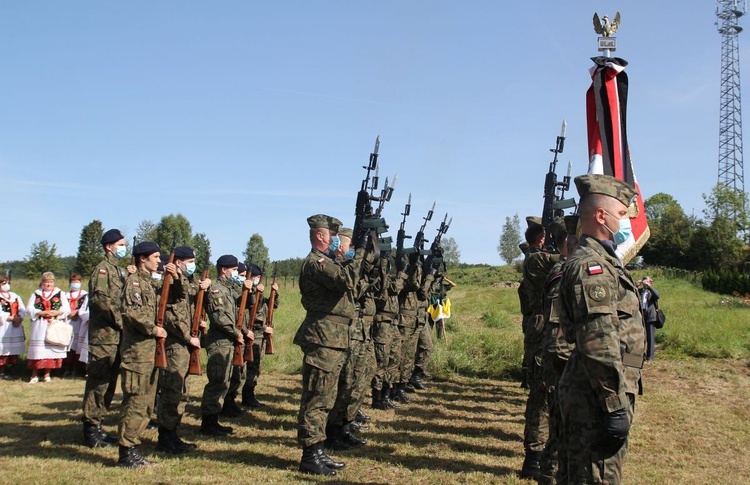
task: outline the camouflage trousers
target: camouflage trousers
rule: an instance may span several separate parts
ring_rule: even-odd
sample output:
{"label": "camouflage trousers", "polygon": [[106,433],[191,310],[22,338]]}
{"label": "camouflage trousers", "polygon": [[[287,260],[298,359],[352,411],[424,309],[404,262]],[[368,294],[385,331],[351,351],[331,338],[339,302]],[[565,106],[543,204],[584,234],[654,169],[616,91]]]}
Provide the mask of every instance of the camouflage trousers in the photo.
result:
{"label": "camouflage trousers", "polygon": [[201,412],[203,416],[217,415],[221,410],[230,385],[230,380],[233,367],[232,362],[234,351],[234,342],[228,339],[220,339],[210,343],[206,348],[207,358],[206,374],[209,381],[204,388],[201,406]]}
{"label": "camouflage trousers", "polygon": [[108,410],[116,390],[117,379],[120,373],[120,359],[119,344],[89,344],[89,361],[87,369],[87,377],[83,401],[83,420],[95,424],[99,424],[106,410]]}
{"label": "camouflage trousers", "polygon": [[121,367],[121,385],[123,396],[120,409],[120,415],[118,425],[118,431],[119,445],[127,447],[132,447],[140,444],[140,437],[149,422],[153,408],[159,373],[152,361],[143,363],[123,363]]}
{"label": "camouflage trousers", "polygon": [[567,484],[567,451],[566,444],[562,438],[562,419],[558,397],[558,384],[568,358],[561,358],[557,353],[545,351],[542,364],[543,381],[547,390],[548,408],[549,435],[543,453],[542,463],[544,475],[554,477],[553,483]]}
{"label": "camouflage trousers", "polygon": [[244,400],[249,397],[250,394],[254,392],[259,377],[261,373],[260,365],[265,354],[265,335],[260,331],[255,331],[255,339],[253,342],[253,351],[254,361],[246,361],[246,376],[242,390],[242,399]]}
{"label": "camouflage trousers", "polygon": [[530,360],[530,366],[528,370],[528,383],[530,387],[525,410],[524,445],[525,452],[543,452],[549,434],[548,421],[547,391],[544,385],[542,376],[541,357],[535,357]]}
{"label": "camouflage trousers", "polygon": [[[558,397],[563,421],[561,441],[567,442],[567,483],[598,484],[620,484],[622,477],[622,468],[627,451],[628,443],[627,439],[617,450],[606,450],[600,445],[605,438],[604,413],[592,389],[566,383],[564,378],[559,382]],[[630,403],[627,411],[631,424],[634,416],[635,396],[629,393]]]}
{"label": "camouflage trousers", "polygon": [[162,370],[159,380],[159,394],[157,415],[159,427],[169,430],[176,430],[180,423],[185,409],[188,390],[187,383],[187,375],[189,366],[190,350],[184,345],[175,343],[166,347],[167,368]]}
{"label": "camouflage trousers", "polygon": [[373,324],[372,329],[372,339],[374,350],[374,360],[375,358],[373,377],[371,383],[372,388],[376,390],[382,390],[384,386],[389,382],[388,375],[388,368],[392,351],[392,347],[394,339],[394,333],[398,331],[395,325],[390,319],[381,319]]}
{"label": "camouflage trousers", "polygon": [[246,365],[238,366],[231,364],[231,372],[229,384],[225,397],[225,401],[234,402],[239,394],[241,389],[243,389],[246,383],[248,371]]}
{"label": "camouflage trousers", "polygon": [[415,360],[415,366],[423,370],[426,369],[431,357],[434,347],[432,331],[432,327],[429,323],[421,326],[420,327]]}
{"label": "camouflage trousers", "polygon": [[347,349],[334,349],[305,343],[302,347],[304,355],[302,370],[302,392],[298,417],[298,443],[305,448],[326,440],[325,430],[329,414],[335,404],[339,382],[339,377],[348,354]]}
{"label": "camouflage trousers", "polygon": [[400,371],[404,355],[403,354],[403,342],[405,335],[404,327],[399,325],[398,322],[392,327],[391,332],[392,337],[390,347],[388,362],[386,370],[386,384],[390,387],[400,382]]}
{"label": "camouflage trousers", "polygon": [[350,340],[350,346],[346,353],[347,355],[339,376],[337,393],[335,402],[328,418],[328,425],[343,425],[347,420],[348,410],[352,403],[356,401],[361,393],[361,389],[358,380],[363,377],[366,370],[367,361],[367,347],[366,342],[358,340]]}
{"label": "camouflage trousers", "polygon": [[[365,342],[358,342],[360,348],[356,355],[353,351],[351,355],[352,365],[352,374],[353,388],[349,399],[349,403],[347,407],[345,421],[349,422],[354,420],[364,401],[368,394],[367,390],[370,388],[370,384],[375,371],[375,364],[374,349],[372,339]],[[352,341],[352,348],[356,341]]]}
{"label": "camouflage trousers", "polygon": [[421,325],[417,325],[413,327],[407,326],[399,327],[400,332],[403,328],[402,335],[402,359],[399,371],[399,378],[393,382],[398,383],[405,383],[409,381],[413,371],[419,337],[421,330]]}

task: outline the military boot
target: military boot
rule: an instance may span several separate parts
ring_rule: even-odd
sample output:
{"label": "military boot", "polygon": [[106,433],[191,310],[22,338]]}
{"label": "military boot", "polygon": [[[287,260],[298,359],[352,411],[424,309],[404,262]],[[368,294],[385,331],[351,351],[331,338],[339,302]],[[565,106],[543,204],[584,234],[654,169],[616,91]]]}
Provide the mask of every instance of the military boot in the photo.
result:
{"label": "military boot", "polygon": [[383,392],[382,390],[372,389],[372,403],[371,405],[373,409],[388,410],[386,409],[390,409],[384,401],[382,396]]}
{"label": "military boot", "polygon": [[197,449],[197,445],[194,443],[187,442],[182,440],[180,436],[176,433],[176,429],[174,433],[174,438],[178,445],[183,448],[187,449],[188,451],[192,450]]}
{"label": "military boot", "polygon": [[189,449],[181,446],[177,438],[176,432],[162,427],[159,427],[158,439],[156,448],[158,451],[176,455],[179,454],[183,454],[189,452]]}
{"label": "military boot", "polygon": [[136,468],[151,465],[151,463],[142,456],[138,451],[136,446],[131,447],[119,446],[119,458],[116,466],[131,468]]}
{"label": "military boot", "polygon": [[352,446],[343,440],[342,431],[342,425],[328,425],[326,428],[326,439],[324,443],[325,448],[337,451],[348,451],[352,449]]}
{"label": "military boot", "polygon": [[421,381],[421,380],[418,374],[414,373],[410,378],[409,382],[415,389],[420,390],[425,390],[427,389]]}
{"label": "military boot", "polygon": [[245,411],[237,405],[235,401],[226,399],[219,415],[231,418],[239,417],[243,415]]}
{"label": "military boot", "polygon": [[384,389],[383,401],[387,407],[387,409],[392,409],[396,410],[400,409],[400,406],[394,403],[394,402],[391,398],[392,396],[395,397],[395,388],[388,388]]}
{"label": "military boot", "polygon": [[405,383],[400,385],[404,392],[409,393],[414,393],[416,390],[414,386],[412,385],[411,380],[410,380]]}
{"label": "military boot", "polygon": [[245,406],[253,408],[258,408],[266,406],[257,400],[254,392],[254,388],[250,388],[246,391],[243,390],[243,395],[241,403],[244,407]]}
{"label": "military boot", "polygon": [[526,451],[525,457],[520,474],[520,478],[528,478],[539,479],[541,476],[541,468],[540,463],[542,455],[542,452],[536,451]]}
{"label": "military boot", "polygon": [[100,430],[100,425],[96,425],[87,421],[83,421],[83,436],[85,445],[92,448],[97,447],[107,447],[113,444],[109,440],[105,440],[104,436],[108,436]]}
{"label": "military boot", "polygon": [[233,430],[231,427],[225,426],[220,425],[218,421],[218,415],[204,415],[202,418],[202,422],[200,430],[201,433],[210,436],[225,436],[229,434],[232,434]]}
{"label": "military boot", "polygon": [[355,419],[355,421],[361,424],[367,423],[367,422],[371,420],[371,417],[367,415],[360,409],[359,411],[358,409]]}
{"label": "military boot", "polygon": [[324,442],[320,442],[313,445],[313,446],[320,459],[321,462],[329,468],[333,470],[340,470],[346,467],[344,462],[337,462],[324,453]]}
{"label": "military boot", "polygon": [[398,384],[396,388],[394,388],[395,392],[395,396],[392,391],[392,401],[399,402],[403,404],[407,404],[411,401],[406,394],[404,388],[404,384]]}
{"label": "military boot", "polygon": [[330,468],[323,463],[320,456],[317,451],[319,443],[311,446],[303,447],[303,451],[301,461],[299,467],[299,471],[305,473],[316,475],[332,476],[336,475],[336,471]]}
{"label": "military boot", "polygon": [[349,445],[354,447],[366,445],[366,440],[362,439],[356,437],[350,425],[353,423],[347,423],[342,427],[340,435],[340,440]]}
{"label": "military boot", "polygon": [[102,419],[97,426],[101,441],[103,441],[109,444],[116,444],[120,441],[118,438],[107,433],[102,428],[104,419]]}

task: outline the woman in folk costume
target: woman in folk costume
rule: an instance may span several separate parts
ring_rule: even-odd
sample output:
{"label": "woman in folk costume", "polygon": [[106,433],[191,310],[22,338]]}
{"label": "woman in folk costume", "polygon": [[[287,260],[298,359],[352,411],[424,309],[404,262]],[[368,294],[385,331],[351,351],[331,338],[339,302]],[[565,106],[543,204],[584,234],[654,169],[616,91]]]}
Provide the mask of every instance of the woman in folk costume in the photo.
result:
{"label": "woman in folk costume", "polygon": [[31,333],[27,356],[27,363],[32,372],[30,383],[35,383],[39,382],[38,372],[44,370],[44,382],[51,381],[50,373],[52,369],[62,368],[62,363],[71,345],[53,345],[47,343],[46,338],[49,325],[54,324],[61,324],[68,325],[66,321],[70,308],[67,298],[60,288],[55,286],[55,275],[50,272],[45,272],[42,276],[39,288],[31,296],[27,305],[27,313],[31,321]]}
{"label": "woman in folk costume", "polygon": [[26,313],[26,309],[21,299],[17,294],[10,291],[10,282],[8,276],[2,275],[0,278],[0,377],[7,380],[12,378],[7,372],[7,368],[17,363],[18,357],[25,352],[25,336],[22,322]]}
{"label": "woman in folk costume", "polygon": [[88,296],[88,292],[81,289],[82,283],[80,274],[72,274],[69,279],[70,287],[70,291],[64,293],[68,300],[70,308],[70,313],[68,316],[68,323],[72,325],[73,329],[73,335],[70,349],[63,363],[66,377],[74,377],[79,360],[84,339],[84,335],[88,335],[88,321],[89,317]]}

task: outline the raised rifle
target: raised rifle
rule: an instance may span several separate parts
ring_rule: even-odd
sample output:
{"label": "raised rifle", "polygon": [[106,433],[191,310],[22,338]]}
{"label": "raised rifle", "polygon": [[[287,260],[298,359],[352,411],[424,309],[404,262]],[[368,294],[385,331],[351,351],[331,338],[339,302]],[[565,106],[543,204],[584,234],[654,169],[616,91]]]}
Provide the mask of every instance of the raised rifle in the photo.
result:
{"label": "raised rifle", "polygon": [[[169,293],[172,282],[172,274],[165,270],[156,320],[156,326],[163,328],[167,304],[169,297]],[[154,366],[157,368],[167,368],[167,363],[165,345],[165,337],[156,337],[156,346]],[[173,240],[170,254],[168,264],[172,264],[175,258],[174,249],[177,243],[177,232],[175,231],[173,235]]]}
{"label": "raised rifle", "polygon": [[[274,263],[274,267],[273,278],[268,303],[268,311],[266,321],[266,326],[272,328],[273,328],[273,321],[274,307],[276,302],[277,292],[274,287],[277,282],[277,263]],[[274,355],[273,337],[273,333],[265,333],[265,353],[269,355]]]}
{"label": "raised rifle", "polygon": [[448,215],[446,212],[444,219],[441,223],[437,231],[437,234],[431,245],[429,258],[430,262],[430,266],[438,268],[441,263],[445,266],[443,258],[443,250],[441,244],[442,237],[448,230],[452,222],[452,218],[448,221]]}
{"label": "raised rifle", "polygon": [[[195,308],[191,328],[191,337],[195,338],[199,338],[201,334],[200,322],[204,319],[205,313],[204,303],[205,289],[199,288],[195,301]],[[200,347],[195,347],[190,350],[189,368],[188,373],[190,375],[202,375],[202,372],[200,360]],[[201,280],[205,280],[209,275],[209,267],[208,256]]]}
{"label": "raised rifle", "polygon": [[429,250],[424,250],[424,245],[427,241],[424,237],[424,232],[426,228],[427,223],[432,219],[434,211],[436,204],[435,200],[431,208],[423,219],[423,223],[419,230],[415,236],[414,241],[414,247],[413,251],[409,251],[408,254],[417,253],[417,257],[428,255],[430,254]]}
{"label": "raised rifle", "polygon": [[[247,304],[249,290],[243,285],[239,307],[236,322],[236,327],[242,335],[244,335],[243,324],[243,319]],[[233,365],[238,366],[243,366],[245,362],[244,355],[244,341],[235,341],[234,346],[233,361]],[[249,267],[249,261],[245,264]]]}
{"label": "raised rifle", "polygon": [[568,171],[562,182],[559,183],[556,172],[556,167],[558,160],[558,154],[563,153],[567,122],[563,120],[561,132],[557,138],[555,148],[549,150],[555,154],[545,178],[544,193],[544,202],[542,214],[542,222],[547,236],[545,240],[548,248],[554,252],[557,252],[557,248],[551,236],[550,229],[552,223],[556,217],[560,217],[564,215],[564,209],[575,207],[575,200],[572,198],[564,199],[564,194],[570,187],[572,164],[568,162]]}
{"label": "raised rifle", "polygon": [[133,241],[131,249],[131,265],[134,266],[136,265],[136,258],[134,254],[133,255],[134,248],[136,244],[136,236],[134,236],[133,239]]}
{"label": "raised rifle", "polygon": [[[374,195],[377,189],[379,177],[379,169],[377,164],[379,145],[379,135],[376,140],[374,149],[370,156],[368,165],[362,167],[367,170],[366,176],[363,180],[357,196],[355,210],[355,221],[353,231],[354,240],[358,240],[365,232],[370,233],[375,251],[376,258],[379,257],[380,248],[380,244],[378,240],[380,234],[386,232],[388,227],[384,219],[380,215],[383,203],[389,199],[394,189],[387,184],[379,196]],[[374,212],[372,206],[373,201],[379,202],[378,213]],[[373,171],[376,173],[371,177]]]}
{"label": "raised rifle", "polygon": [[404,245],[405,239],[409,239],[413,236],[406,235],[405,230],[405,223],[407,218],[410,214],[412,194],[410,192],[408,200],[405,206],[404,211],[401,215],[403,216],[397,235],[397,243],[396,256],[395,260],[397,269],[400,271],[404,270],[402,262],[404,253]]}

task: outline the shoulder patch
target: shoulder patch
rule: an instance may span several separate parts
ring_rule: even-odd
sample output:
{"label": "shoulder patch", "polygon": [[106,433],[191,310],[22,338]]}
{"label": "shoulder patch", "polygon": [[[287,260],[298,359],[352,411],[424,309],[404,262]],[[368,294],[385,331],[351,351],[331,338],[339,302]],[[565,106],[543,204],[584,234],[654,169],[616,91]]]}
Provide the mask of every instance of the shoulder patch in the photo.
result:
{"label": "shoulder patch", "polygon": [[595,275],[602,274],[603,272],[602,266],[600,264],[596,263],[597,264],[590,264],[587,268],[586,272],[590,275]]}
{"label": "shoulder patch", "polygon": [[213,294],[218,294],[219,292],[219,290],[217,289],[215,289],[213,290],[212,291]]}
{"label": "shoulder patch", "polygon": [[319,263],[323,264],[325,262],[325,258],[321,258],[318,260],[318,264]]}
{"label": "shoulder patch", "polygon": [[592,285],[589,289],[589,295],[591,299],[595,301],[600,302],[604,300],[607,294],[606,289],[601,285]]}
{"label": "shoulder patch", "polygon": [[132,282],[132,286],[138,287],[140,286],[139,283],[140,282],[134,281]]}
{"label": "shoulder patch", "polygon": [[99,269],[99,274],[105,274],[108,272],[104,269]]}

